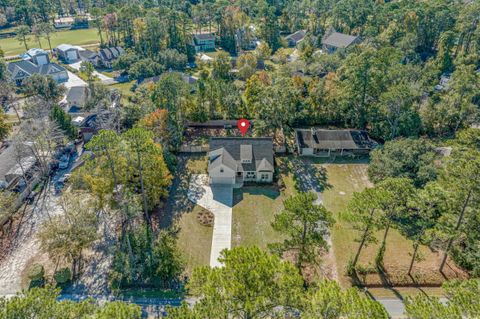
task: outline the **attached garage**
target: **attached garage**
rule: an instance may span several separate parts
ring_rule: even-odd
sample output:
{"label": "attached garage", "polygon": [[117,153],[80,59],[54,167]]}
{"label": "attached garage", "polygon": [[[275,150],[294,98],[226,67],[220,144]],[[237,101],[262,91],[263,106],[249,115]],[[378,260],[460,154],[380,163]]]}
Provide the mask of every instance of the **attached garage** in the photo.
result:
{"label": "attached garage", "polygon": [[217,177],[211,177],[211,184],[218,184],[229,185],[233,185],[234,183],[234,178],[232,177],[221,177],[215,176]]}
{"label": "attached garage", "polygon": [[56,49],[56,51],[59,57],[60,58],[66,63],[70,63],[78,61],[80,58],[78,48],[71,45],[65,44],[60,44]]}

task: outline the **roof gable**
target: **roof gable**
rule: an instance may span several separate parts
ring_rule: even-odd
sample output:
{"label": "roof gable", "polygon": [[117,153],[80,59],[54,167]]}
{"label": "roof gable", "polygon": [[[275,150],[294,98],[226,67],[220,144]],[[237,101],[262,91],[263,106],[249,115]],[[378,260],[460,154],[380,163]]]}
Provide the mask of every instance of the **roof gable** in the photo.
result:
{"label": "roof gable", "polygon": [[[273,171],[274,164],[273,151],[273,143],[272,138],[210,138],[210,148],[209,157],[214,160],[214,161],[223,156],[222,160],[226,166],[227,165],[236,171],[258,171],[260,167],[265,171]],[[242,159],[247,157],[251,157],[250,162],[242,162]],[[212,159],[209,163],[209,169],[212,167]],[[222,156],[218,155],[220,151],[221,150]],[[219,156],[218,158],[214,156]]]}
{"label": "roof gable", "polygon": [[339,48],[345,48],[349,46],[356,41],[359,37],[345,34],[337,32],[333,29],[328,32],[325,35],[322,40],[322,44],[331,46]]}

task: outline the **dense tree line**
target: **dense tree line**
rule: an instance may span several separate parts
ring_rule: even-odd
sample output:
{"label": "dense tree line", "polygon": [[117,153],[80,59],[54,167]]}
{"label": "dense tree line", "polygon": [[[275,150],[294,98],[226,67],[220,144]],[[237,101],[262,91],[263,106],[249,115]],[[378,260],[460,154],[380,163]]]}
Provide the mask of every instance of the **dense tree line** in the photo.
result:
{"label": "dense tree line", "polygon": [[[304,291],[301,277],[293,265],[263,251],[256,247],[239,247],[222,253],[222,260],[226,266],[219,268],[200,267],[195,269],[188,287],[190,293],[198,298],[192,308],[185,304],[178,308],[168,307],[167,318],[263,318],[267,317],[298,318],[385,318],[389,317],[382,305],[355,288],[343,289],[334,281],[322,281]],[[58,318],[114,318],[133,319],[141,317],[140,307],[120,302],[110,302],[98,307],[89,300],[80,302],[58,301],[59,291],[48,287],[44,289],[35,288],[9,299],[0,299],[0,319],[39,317]],[[443,286],[448,302],[442,302],[436,297],[429,297],[423,294],[407,298],[406,303],[406,318],[413,319],[442,318],[474,318],[480,314],[480,307],[477,296],[480,292],[480,281],[473,279],[462,282],[458,281],[446,282]]]}
{"label": "dense tree line", "polygon": [[[159,75],[169,70],[184,71],[187,61],[194,61],[192,34],[203,31],[215,31],[217,44],[229,53],[237,54],[256,36],[263,43],[256,51],[256,58],[270,59],[269,51],[275,53],[272,59],[280,63],[266,76],[252,70],[251,56],[244,58],[238,75],[247,82],[244,88],[233,85],[233,77],[221,72],[227,59],[219,55],[212,70],[204,74],[193,95],[183,92],[191,103],[183,118],[199,120],[248,116],[257,120],[258,134],[277,133],[289,134],[294,125],[331,125],[368,129],[373,136],[382,140],[390,140],[400,137],[415,137],[427,134],[431,136],[453,136],[455,132],[478,121],[480,75],[478,23],[479,3],[474,1],[466,4],[451,0],[386,2],[317,0],[287,1],[168,1],[128,3],[121,1],[81,1],[77,3],[47,2],[41,4],[31,0],[5,1],[2,9],[15,8],[17,19],[31,28],[58,13],[90,13],[103,45],[122,45],[129,52],[115,63],[115,68],[127,71],[133,79],[141,79]],[[315,54],[321,47],[321,39],[330,26],[341,32],[360,36],[363,43],[355,48],[332,55]],[[299,47],[299,60],[288,63],[282,36],[300,29],[307,29],[307,37]],[[442,75],[451,75],[449,84],[440,90],[433,90]],[[28,27],[24,31],[18,30],[19,39],[24,42],[30,31]],[[52,32],[38,26],[39,32],[45,37]],[[23,10],[30,5],[32,10]]]}

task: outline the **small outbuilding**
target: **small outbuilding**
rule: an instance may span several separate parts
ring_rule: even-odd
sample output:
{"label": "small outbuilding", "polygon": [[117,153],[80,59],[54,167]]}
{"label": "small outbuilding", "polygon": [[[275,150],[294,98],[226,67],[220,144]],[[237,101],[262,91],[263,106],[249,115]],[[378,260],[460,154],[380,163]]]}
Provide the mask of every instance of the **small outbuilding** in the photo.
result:
{"label": "small outbuilding", "polygon": [[299,30],[285,37],[286,41],[287,40],[289,47],[295,47],[301,42],[305,39],[306,34],[306,30]]}
{"label": "small outbuilding", "polygon": [[372,150],[378,146],[378,143],[371,139],[366,131],[358,130],[334,130],[311,128],[309,129],[296,129],[295,132],[297,150],[301,156],[316,156],[320,157],[343,156],[357,156],[368,155]]}

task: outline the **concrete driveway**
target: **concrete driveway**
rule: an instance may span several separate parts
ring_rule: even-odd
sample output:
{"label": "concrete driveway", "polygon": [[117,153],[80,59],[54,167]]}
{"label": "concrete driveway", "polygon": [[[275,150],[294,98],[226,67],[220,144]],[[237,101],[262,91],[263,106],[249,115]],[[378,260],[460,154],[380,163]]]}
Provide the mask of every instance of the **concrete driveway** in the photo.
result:
{"label": "concrete driveway", "polygon": [[64,86],[68,89],[72,88],[73,87],[86,87],[87,85],[88,84],[75,74],[69,71],[67,71],[69,78],[67,82],[63,83]]}
{"label": "concrete driveway", "polygon": [[[98,78],[102,83],[107,85],[112,84],[116,82],[113,78],[107,76],[95,70],[93,73],[93,75],[98,77]],[[69,66],[77,70],[80,70],[82,61],[80,61],[75,63],[69,64]]]}
{"label": "concrete driveway", "polygon": [[231,249],[231,243],[232,216],[233,194],[233,187],[228,185],[222,186],[215,186],[211,187],[208,183],[208,176],[205,174],[191,176],[188,194],[188,198],[193,202],[202,207],[212,212],[215,216],[214,221],[213,233],[210,260],[210,267],[221,267],[222,265],[218,260],[221,251],[225,249]]}

